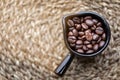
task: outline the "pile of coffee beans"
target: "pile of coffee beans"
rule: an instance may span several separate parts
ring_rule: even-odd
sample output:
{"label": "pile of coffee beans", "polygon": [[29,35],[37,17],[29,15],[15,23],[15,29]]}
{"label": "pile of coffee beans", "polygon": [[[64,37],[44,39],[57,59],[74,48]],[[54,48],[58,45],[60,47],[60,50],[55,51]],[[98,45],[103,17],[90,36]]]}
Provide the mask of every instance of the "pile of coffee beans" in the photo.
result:
{"label": "pile of coffee beans", "polygon": [[69,44],[71,48],[79,53],[92,53],[97,51],[102,47],[104,46],[106,37],[106,33],[105,32],[102,24],[98,19],[94,18],[91,16],[77,17],[78,16],[71,18],[73,19],[68,19],[67,21],[67,25],[69,28],[68,33],[68,37],[67,37]]}

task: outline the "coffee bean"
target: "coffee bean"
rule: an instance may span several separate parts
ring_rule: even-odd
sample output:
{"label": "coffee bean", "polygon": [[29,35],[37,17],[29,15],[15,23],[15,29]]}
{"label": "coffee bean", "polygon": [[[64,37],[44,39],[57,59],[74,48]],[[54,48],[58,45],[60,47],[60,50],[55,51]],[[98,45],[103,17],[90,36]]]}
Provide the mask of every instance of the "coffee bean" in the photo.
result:
{"label": "coffee bean", "polygon": [[83,29],[88,29],[88,26],[84,23],[81,24],[81,25]]}
{"label": "coffee bean", "polygon": [[76,37],[74,36],[68,36],[69,40],[70,39],[76,40]]}
{"label": "coffee bean", "polygon": [[102,39],[105,40],[106,36],[105,32],[102,36]]}
{"label": "coffee bean", "polygon": [[101,40],[101,37],[99,37],[99,40],[98,38],[97,42],[98,44]]}
{"label": "coffee bean", "polygon": [[86,45],[91,43],[88,41],[84,41],[85,46]]}
{"label": "coffee bean", "polygon": [[93,19],[94,24],[97,24],[98,22],[98,20],[97,19]]}
{"label": "coffee bean", "polygon": [[70,31],[68,34],[68,36],[73,36],[73,33]]}
{"label": "coffee bean", "polygon": [[83,49],[84,51],[88,50],[88,49],[84,44]]}
{"label": "coffee bean", "polygon": [[93,53],[95,51],[91,50],[87,50],[89,51],[86,51],[86,53]]}
{"label": "coffee bean", "polygon": [[85,31],[85,35],[87,33],[91,33],[91,31],[92,30],[88,29]]}
{"label": "coffee bean", "polygon": [[89,26],[93,26],[93,24],[94,24],[92,20],[88,19],[84,21],[86,22],[85,23]]}
{"label": "coffee bean", "polygon": [[99,46],[99,47],[103,47],[103,46],[105,43],[105,41],[100,41]]}
{"label": "coffee bean", "polygon": [[91,30],[95,30],[96,29],[96,25],[93,25],[91,28]]}
{"label": "coffee bean", "polygon": [[74,30],[72,31],[74,36],[78,36],[78,31],[76,29],[72,29]]}
{"label": "coffee bean", "polygon": [[69,19],[67,22],[68,26],[70,27],[74,26],[74,22],[73,21]]}
{"label": "coffee bean", "polygon": [[87,20],[85,19],[92,19],[92,17],[90,16],[87,16],[83,19]]}
{"label": "coffee bean", "polygon": [[78,49],[77,52],[81,53],[85,53],[84,52],[82,49]]}
{"label": "coffee bean", "polygon": [[93,37],[91,33],[90,32],[86,32],[85,35],[86,39],[89,41],[91,41]]}
{"label": "coffee bean", "polygon": [[95,34],[93,36],[93,40],[98,40],[99,39],[99,35]]}
{"label": "coffee bean", "polygon": [[76,41],[76,40],[69,38],[68,37],[68,42],[71,43],[75,43]]}
{"label": "coffee bean", "polygon": [[80,18],[81,22],[81,24],[84,20],[84,18],[83,17]]}
{"label": "coffee bean", "polygon": [[83,36],[82,37],[78,37],[78,39],[80,39],[81,40],[82,39],[83,40],[87,37]]}
{"label": "coffee bean", "polygon": [[86,45],[87,47],[88,48],[92,49],[90,48],[94,47],[90,44]]}
{"label": "coffee bean", "polygon": [[75,44],[74,43],[70,43],[71,48],[72,47],[75,47]]}
{"label": "coffee bean", "polygon": [[101,27],[102,25],[101,21],[100,23],[99,21],[97,24],[98,27]]}
{"label": "coffee bean", "polygon": [[71,27],[70,26],[69,31],[71,31],[75,28],[73,27]]}
{"label": "coffee bean", "polygon": [[77,40],[76,43],[78,45],[83,44],[83,41],[81,40]]}
{"label": "coffee bean", "polygon": [[95,31],[97,34],[102,34],[104,32],[103,28],[99,27],[97,27]]}
{"label": "coffee bean", "polygon": [[79,49],[83,47],[83,45],[77,45],[75,46],[77,50],[78,49]]}
{"label": "coffee bean", "polygon": [[94,50],[97,51],[99,47],[98,48],[98,44],[95,44],[93,47]]}
{"label": "coffee bean", "polygon": [[91,41],[91,42],[93,46],[96,42],[97,41]]}
{"label": "coffee bean", "polygon": [[77,24],[76,27],[77,30],[80,30],[81,29],[81,25],[79,24]]}
{"label": "coffee bean", "polygon": [[84,32],[78,32],[79,35],[82,36],[84,35]]}
{"label": "coffee bean", "polygon": [[80,23],[81,21],[79,17],[73,17],[73,21],[76,23]]}

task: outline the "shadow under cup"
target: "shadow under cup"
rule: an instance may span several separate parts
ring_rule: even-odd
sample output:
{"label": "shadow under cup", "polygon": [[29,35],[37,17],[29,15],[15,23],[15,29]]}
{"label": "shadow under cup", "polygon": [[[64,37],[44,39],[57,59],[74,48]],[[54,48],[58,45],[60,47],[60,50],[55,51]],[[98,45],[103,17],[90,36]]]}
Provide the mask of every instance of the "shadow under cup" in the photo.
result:
{"label": "shadow under cup", "polygon": [[[109,44],[111,33],[109,25],[105,19],[106,18],[104,18],[100,15],[98,13],[92,12],[79,12],[79,13],[67,15],[63,17],[62,22],[63,26],[64,38],[65,43],[70,52],[69,53],[57,68],[56,67],[55,73],[60,76],[62,76],[66,71],[73,59],[75,55],[78,56],[89,57],[94,56],[101,53],[107,46]],[[68,19],[71,19],[76,16],[79,17],[89,16],[93,16],[92,17],[99,20],[102,24],[102,26],[105,32],[106,36],[106,38],[105,43],[103,47],[99,48],[100,49],[95,52],[88,54],[83,53],[79,53],[75,51],[71,48],[67,39],[68,35],[68,28],[69,26],[67,24]]]}

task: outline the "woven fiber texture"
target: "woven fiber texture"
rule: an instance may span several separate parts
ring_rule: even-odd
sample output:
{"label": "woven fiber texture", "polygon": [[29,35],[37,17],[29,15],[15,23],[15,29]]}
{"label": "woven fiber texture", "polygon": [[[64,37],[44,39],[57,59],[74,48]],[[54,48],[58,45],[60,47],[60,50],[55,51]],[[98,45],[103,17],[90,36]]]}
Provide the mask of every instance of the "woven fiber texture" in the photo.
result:
{"label": "woven fiber texture", "polygon": [[[58,80],[120,80],[120,0],[0,0],[0,76],[1,74],[0,79],[3,80]],[[103,53],[93,58],[85,59],[87,58],[75,58],[71,65],[64,76],[63,77],[59,77],[54,74],[54,70],[59,64],[67,54],[69,52],[64,43],[63,34],[62,22],[62,18],[64,15],[78,12],[81,11],[92,11],[97,12],[106,18],[109,24],[110,24],[111,32],[111,40],[109,45]]]}

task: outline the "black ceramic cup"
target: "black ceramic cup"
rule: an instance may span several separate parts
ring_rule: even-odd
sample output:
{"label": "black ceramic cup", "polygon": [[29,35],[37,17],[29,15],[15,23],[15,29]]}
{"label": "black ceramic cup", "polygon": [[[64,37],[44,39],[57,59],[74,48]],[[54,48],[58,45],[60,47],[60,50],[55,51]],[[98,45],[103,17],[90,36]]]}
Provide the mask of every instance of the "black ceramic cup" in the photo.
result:
{"label": "black ceramic cup", "polygon": [[[68,54],[58,67],[55,69],[55,73],[60,76],[62,76],[64,74],[71,63],[75,55],[76,56],[81,57],[79,56],[86,57],[91,57],[99,54],[102,53],[102,52],[107,46],[109,44],[111,33],[109,25],[105,19],[106,18],[104,18],[100,15],[99,14],[94,12],[90,12],[86,11],[87,12],[81,12],[74,14],[67,15],[63,17],[62,22],[63,25],[64,39],[66,45],[69,50],[69,53]],[[67,22],[65,22],[69,20],[67,19],[70,19],[76,16],[80,17],[87,16],[92,16],[92,17],[97,19],[101,22],[102,22],[103,27],[106,34],[106,38],[104,46],[101,48],[96,52],[90,53],[92,54],[87,54],[79,53],[73,50],[70,46],[67,40],[68,28]]]}

